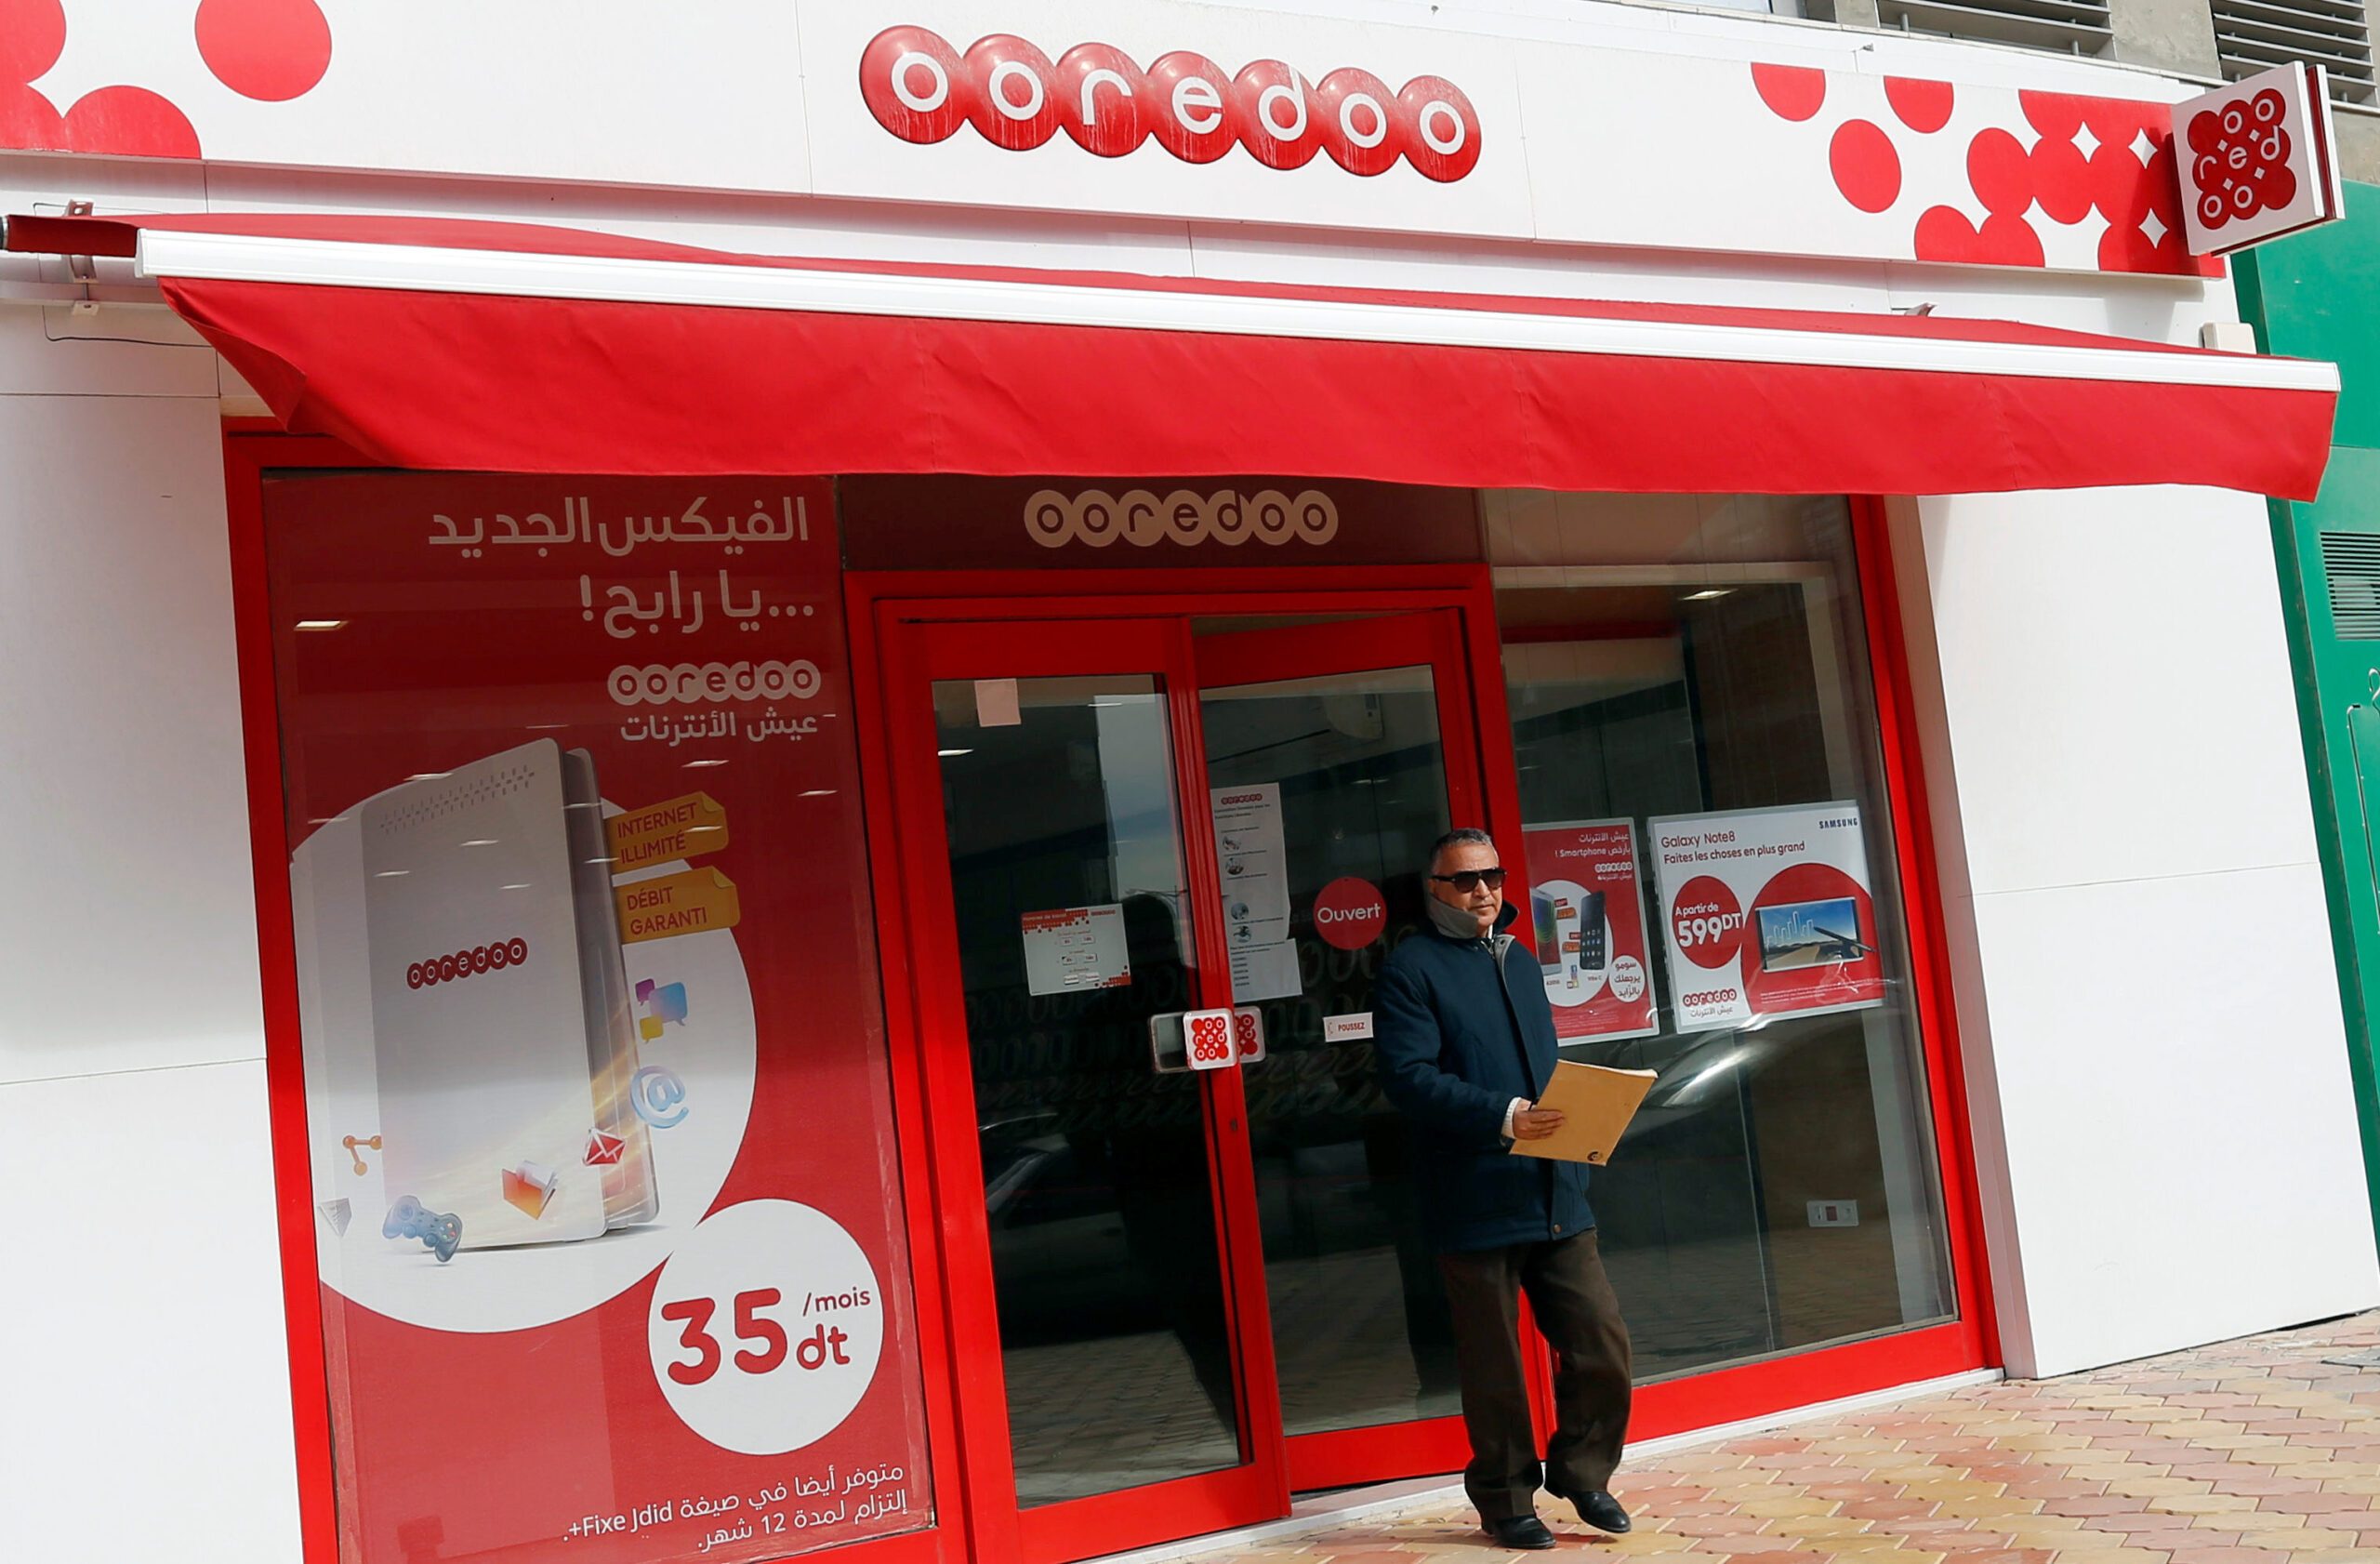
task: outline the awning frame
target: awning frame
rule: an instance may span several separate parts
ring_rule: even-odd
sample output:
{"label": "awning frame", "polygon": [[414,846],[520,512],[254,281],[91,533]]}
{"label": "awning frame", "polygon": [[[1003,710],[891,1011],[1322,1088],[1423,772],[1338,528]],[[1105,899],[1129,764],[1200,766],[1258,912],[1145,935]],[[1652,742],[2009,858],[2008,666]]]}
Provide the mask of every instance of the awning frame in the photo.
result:
{"label": "awning frame", "polygon": [[124,257],[232,364],[293,432],[325,432],[391,466],[564,473],[930,472],[1105,477],[1277,473],[1441,485],[1634,492],[1930,494],[2183,483],[2311,498],[2327,460],[2340,378],[2332,364],[1954,316],[1430,292],[929,262],[747,256],[527,223],[318,213],[11,218],[7,248]]}

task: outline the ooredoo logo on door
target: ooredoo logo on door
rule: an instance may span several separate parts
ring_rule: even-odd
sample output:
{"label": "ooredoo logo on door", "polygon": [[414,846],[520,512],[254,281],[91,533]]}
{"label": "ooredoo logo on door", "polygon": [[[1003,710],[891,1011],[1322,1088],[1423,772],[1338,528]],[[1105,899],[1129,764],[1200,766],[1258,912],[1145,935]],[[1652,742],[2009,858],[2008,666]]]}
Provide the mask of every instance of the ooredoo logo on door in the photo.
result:
{"label": "ooredoo logo on door", "polygon": [[884,30],[863,51],[860,67],[862,95],[876,121],[898,138],[919,145],[944,141],[968,124],[991,144],[1016,152],[1039,148],[1063,129],[1080,149],[1101,157],[1122,157],[1150,139],[1186,164],[1209,164],[1239,147],[1265,167],[1294,170],[1324,153],[1347,173],[1367,177],[1383,174],[1402,157],[1425,178],[1443,183],[1462,179],[1479,160],[1483,137],[1477,113],[1462,89],[1436,75],[1418,75],[1395,90],[1370,72],[1346,66],[1312,79],[1279,60],[1255,60],[1232,73],[1203,55],[1176,49],[1144,69],[1120,50],[1104,43],[1079,43],[1053,60],[1037,46],[1014,35],[994,34],[977,40],[962,54],[928,28],[904,25]]}

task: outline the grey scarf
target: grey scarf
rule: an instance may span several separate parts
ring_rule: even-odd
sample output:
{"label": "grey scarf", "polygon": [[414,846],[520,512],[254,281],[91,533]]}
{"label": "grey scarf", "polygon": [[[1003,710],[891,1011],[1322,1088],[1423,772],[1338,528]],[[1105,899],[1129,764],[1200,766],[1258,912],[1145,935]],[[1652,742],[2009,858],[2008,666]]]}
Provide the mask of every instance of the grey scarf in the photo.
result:
{"label": "grey scarf", "polygon": [[1476,917],[1466,909],[1450,906],[1435,896],[1429,896],[1426,908],[1434,925],[1440,934],[1450,939],[1464,942],[1479,941],[1488,937],[1490,931],[1483,931]]}

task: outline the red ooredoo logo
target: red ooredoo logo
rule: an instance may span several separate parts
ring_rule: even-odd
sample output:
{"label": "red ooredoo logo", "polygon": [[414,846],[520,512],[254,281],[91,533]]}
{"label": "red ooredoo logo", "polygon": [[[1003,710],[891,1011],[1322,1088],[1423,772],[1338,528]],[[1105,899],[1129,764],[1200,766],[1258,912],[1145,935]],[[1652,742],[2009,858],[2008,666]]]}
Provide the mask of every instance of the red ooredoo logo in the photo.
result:
{"label": "red ooredoo logo", "polygon": [[1461,179],[1479,161],[1482,136],[1477,113],[1462,90],[1437,76],[1417,76],[1395,92],[1379,77],[1356,68],[1342,68],[1313,81],[1277,60],[1254,60],[1233,75],[1206,57],[1182,50],[1165,54],[1144,70],[1109,44],[1079,43],[1052,62],[1038,46],[1008,33],[982,37],[961,54],[930,29],[898,25],[877,35],[860,61],[862,95],[877,121],[895,136],[919,145],[941,142],[968,123],[991,144],[1014,152],[1042,147],[1062,128],[1083,150],[1102,157],[1122,157],[1151,139],[1184,163],[1211,164],[1237,145],[1268,168],[1296,169],[1323,152],[1348,173],[1368,177],[1383,173],[1402,156],[1422,176],[1443,183]]}
{"label": "red ooredoo logo", "polygon": [[2289,166],[2294,140],[2283,124],[2288,105],[2281,93],[2268,87],[2248,99],[2237,99],[2192,116],[2186,134],[2193,156],[2192,176],[2200,220],[2209,230],[2288,205],[2297,195],[2297,176]]}
{"label": "red ooredoo logo", "polygon": [[405,974],[408,987],[416,989],[526,962],[528,947],[522,937],[510,938],[409,964]]}

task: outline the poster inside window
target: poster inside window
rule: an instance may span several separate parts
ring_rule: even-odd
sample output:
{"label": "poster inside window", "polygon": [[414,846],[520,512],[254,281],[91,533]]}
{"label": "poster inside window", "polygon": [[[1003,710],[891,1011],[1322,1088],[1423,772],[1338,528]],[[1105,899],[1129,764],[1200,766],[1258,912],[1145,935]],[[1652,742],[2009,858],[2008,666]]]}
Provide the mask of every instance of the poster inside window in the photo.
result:
{"label": "poster inside window", "polygon": [[850,709],[831,497],[824,483],[764,477],[673,481],[341,471],[270,476],[262,503],[290,859],[313,1236],[319,1263],[341,1557],[352,1564],[479,1556],[592,1564],[771,1558],[932,1522]]}

